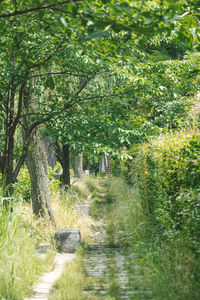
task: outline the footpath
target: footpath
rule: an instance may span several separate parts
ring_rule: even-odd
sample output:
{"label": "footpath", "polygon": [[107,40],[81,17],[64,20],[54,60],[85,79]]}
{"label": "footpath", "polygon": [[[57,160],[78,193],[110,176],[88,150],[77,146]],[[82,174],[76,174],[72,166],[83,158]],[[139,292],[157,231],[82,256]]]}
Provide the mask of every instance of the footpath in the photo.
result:
{"label": "footpath", "polygon": [[[94,220],[94,224],[92,228],[92,233],[91,242],[87,246],[82,257],[82,265],[85,275],[90,281],[90,285],[82,291],[82,296],[80,295],[79,299],[111,300],[132,299],[136,300],[151,299],[151,292],[142,288],[142,273],[138,262],[138,258],[133,254],[131,249],[128,245],[126,246],[115,245],[111,236],[116,232],[108,233],[107,222],[107,213],[109,210],[109,204],[106,202],[105,195],[103,187],[96,200],[96,204],[92,204],[95,208],[95,215],[99,215],[98,217],[91,215]],[[35,286],[33,296],[23,300],[47,300],[54,284],[61,276],[67,263],[76,257],[76,254],[66,253],[60,253],[55,256],[55,260],[53,268],[51,272],[46,273],[40,278],[39,283]],[[79,300],[77,299],[70,299],[71,300]],[[87,211],[89,212],[89,206]]]}

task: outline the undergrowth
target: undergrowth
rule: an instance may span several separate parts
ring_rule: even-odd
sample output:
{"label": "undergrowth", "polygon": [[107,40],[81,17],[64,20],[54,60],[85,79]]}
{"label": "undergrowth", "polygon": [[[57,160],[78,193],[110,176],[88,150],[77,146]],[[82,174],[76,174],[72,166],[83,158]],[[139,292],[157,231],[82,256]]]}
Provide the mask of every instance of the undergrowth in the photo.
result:
{"label": "undergrowth", "polygon": [[[53,177],[50,182],[51,194],[51,203],[54,215],[56,225],[52,225],[44,218],[38,218],[33,214],[28,192],[29,180],[28,174],[26,170],[22,170],[17,185],[14,196],[13,214],[0,207],[0,295],[0,299],[13,300],[24,299],[24,297],[31,294],[32,287],[40,275],[52,265],[55,247],[54,234],[57,229],[80,229],[83,243],[88,244],[90,237],[90,225],[92,225],[92,221],[90,217],[85,217],[79,216],[75,209],[75,205],[84,204],[91,194],[91,192],[84,181],[76,181],[72,187],[67,192],[63,192],[60,187],[60,183]],[[47,256],[45,260],[39,258],[36,248],[39,243],[49,243],[53,244],[53,250]],[[23,191],[23,180],[25,180],[26,192]]]}
{"label": "undergrowth", "polygon": [[[144,291],[147,289],[151,290],[152,295],[152,299],[165,300],[180,300],[199,299],[199,290],[200,286],[198,278],[198,261],[187,240],[181,239],[177,232],[170,231],[167,239],[159,235],[159,231],[151,224],[143,208],[142,201],[136,188],[128,186],[121,178],[111,178],[107,183],[107,191],[108,199],[113,198],[114,200],[110,205],[107,221],[109,234],[112,239],[112,243],[122,247],[130,246],[130,251],[138,261],[139,266],[142,271],[143,277],[142,283],[144,287]],[[133,275],[135,271],[134,264],[129,263],[128,267],[129,273]]]}
{"label": "undergrowth", "polygon": [[[144,209],[141,198],[136,187],[130,186],[121,178],[110,177],[103,180],[100,179],[93,181],[92,190],[94,196],[92,207],[92,215],[99,221],[103,218],[106,220],[110,246],[125,247],[129,254],[127,268],[130,278],[137,275],[138,270],[136,268],[138,264],[142,278],[139,284],[139,289],[140,293],[134,295],[135,300],[147,299],[146,291],[150,291],[151,299],[160,300],[186,300],[199,299],[198,262],[196,257],[187,241],[180,239],[175,232],[168,233],[168,238],[160,236],[158,231],[151,223]],[[50,299],[70,300],[99,299],[100,296],[91,295],[83,292],[92,287],[92,282],[88,280],[84,272],[83,259],[84,254],[81,250],[77,259],[66,266],[66,270],[61,278],[56,284],[51,295]],[[112,298],[108,295],[104,295],[102,299],[117,299],[117,295]],[[137,283],[132,281],[132,289],[137,291]],[[86,246],[84,251],[88,251]]]}

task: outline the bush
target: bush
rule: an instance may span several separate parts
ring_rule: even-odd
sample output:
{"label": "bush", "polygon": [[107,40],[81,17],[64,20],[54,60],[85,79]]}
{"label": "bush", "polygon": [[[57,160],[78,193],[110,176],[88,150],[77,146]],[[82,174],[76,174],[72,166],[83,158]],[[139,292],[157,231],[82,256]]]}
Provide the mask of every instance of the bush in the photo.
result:
{"label": "bush", "polygon": [[153,224],[159,224],[159,230],[166,234],[167,231],[172,229],[181,233],[191,239],[193,244],[199,243],[198,238],[200,234],[200,205],[199,201],[200,191],[199,187],[200,177],[200,132],[197,130],[191,130],[168,134],[152,140],[149,143],[142,146],[136,158],[132,164],[132,182],[138,182],[139,190],[142,201],[143,207],[146,213],[150,217]]}
{"label": "bush", "polygon": [[15,193],[19,194],[23,199],[25,201],[29,203],[30,203],[31,199],[31,186],[29,173],[27,169],[28,168],[21,168],[21,169],[17,178],[17,183],[16,181],[14,188],[15,186]]}
{"label": "bush", "polygon": [[[24,201],[28,203],[32,202],[31,201],[31,185],[29,173],[27,168],[21,168],[21,169],[17,178],[17,180],[14,186],[15,194],[17,197],[15,198],[18,198],[18,196],[21,196]],[[49,168],[49,185],[51,192],[51,194],[56,193],[59,188],[61,183],[60,182],[54,175],[56,174],[56,169]]]}
{"label": "bush", "polygon": [[[179,238],[180,234],[173,230],[168,230],[168,239],[162,239],[158,233],[159,225],[155,228],[149,224],[147,216],[145,215],[141,205],[141,199],[135,187],[126,184],[125,181],[119,178],[109,178],[106,183],[106,190],[105,199],[108,195],[116,200],[106,207],[107,223],[107,231],[109,234],[109,241],[112,246],[117,244],[120,247],[125,246],[130,254],[131,259],[127,261],[127,268],[130,279],[138,277],[138,270],[140,270],[141,280],[138,284],[137,280],[130,281],[132,285],[132,290],[137,289],[140,293],[134,295],[134,299],[143,299],[170,300],[186,300],[191,299],[195,300],[199,299],[199,276],[200,272],[199,267],[199,262],[195,254],[191,249],[190,242],[186,237],[184,240]],[[151,292],[148,295],[147,291]],[[105,210],[103,212],[105,217]]]}

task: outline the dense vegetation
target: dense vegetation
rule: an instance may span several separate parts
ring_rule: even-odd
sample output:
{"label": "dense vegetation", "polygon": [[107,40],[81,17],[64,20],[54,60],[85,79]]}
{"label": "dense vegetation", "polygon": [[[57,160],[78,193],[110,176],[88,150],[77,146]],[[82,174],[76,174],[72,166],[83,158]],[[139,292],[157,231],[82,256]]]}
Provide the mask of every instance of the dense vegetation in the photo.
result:
{"label": "dense vegetation", "polygon": [[[35,247],[38,242],[51,239],[52,231],[65,225],[65,218],[71,228],[77,221],[72,208],[77,199],[86,197],[93,191],[88,188],[76,186],[76,176],[83,178],[83,167],[97,174],[102,155],[110,156],[113,174],[124,177],[126,184],[114,179],[108,182],[107,190],[110,194],[110,204],[113,208],[111,229],[124,228],[122,243],[134,244],[133,249],[140,249],[148,285],[152,285],[155,299],[197,299],[198,282],[200,275],[199,257],[200,211],[200,134],[199,130],[200,112],[199,106],[200,34],[200,13],[198,0],[131,1],[127,0],[107,1],[103,0],[87,1],[43,1],[13,0],[0,2],[0,68],[1,72],[0,93],[0,257],[2,268],[0,272],[0,297],[7,299],[22,299],[39,273],[43,263],[36,256]],[[47,151],[43,143],[48,138],[53,148]],[[22,260],[25,256],[30,268],[24,268]],[[166,296],[169,283],[172,293]],[[119,185],[127,197],[118,191]],[[118,214],[118,219],[114,218],[114,213]]]}
{"label": "dense vegetation", "polygon": [[[184,231],[177,231],[177,228],[173,228],[165,225],[165,232],[163,233],[162,219],[159,224],[157,219],[153,218],[149,219],[149,215],[144,207],[144,203],[136,186],[128,186],[124,181],[119,178],[113,178],[108,182],[107,195],[108,199],[115,199],[112,204],[109,210],[108,220],[109,224],[109,232],[113,234],[112,243],[122,246],[129,247],[129,250],[133,257],[137,257],[137,263],[141,267],[143,277],[142,282],[139,287],[137,282],[133,285],[133,289],[148,289],[152,291],[152,299],[164,299],[168,300],[175,299],[199,299],[199,257],[197,252],[195,253],[190,240],[184,235]],[[130,274],[134,275],[136,271],[133,263],[128,266]],[[162,214],[166,208],[162,206]],[[152,225],[152,219],[155,221]],[[143,295],[145,300],[145,291]],[[166,214],[169,212],[166,209]]]}

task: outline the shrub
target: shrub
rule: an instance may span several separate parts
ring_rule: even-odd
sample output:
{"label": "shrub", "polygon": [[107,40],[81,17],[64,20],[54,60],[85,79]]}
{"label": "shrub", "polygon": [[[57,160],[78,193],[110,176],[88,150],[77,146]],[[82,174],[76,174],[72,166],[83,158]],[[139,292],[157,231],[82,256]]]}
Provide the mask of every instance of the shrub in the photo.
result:
{"label": "shrub", "polygon": [[21,168],[21,169],[17,178],[17,182],[15,184],[15,192],[21,196],[26,202],[30,203],[31,199],[31,186],[29,173],[27,168]]}
{"label": "shrub", "polygon": [[150,217],[153,224],[159,224],[159,230],[166,233],[165,230],[174,230],[182,233],[192,240],[193,245],[197,243],[200,232],[199,219],[200,221],[200,205],[199,200],[200,191],[199,187],[200,177],[200,132],[197,130],[183,131],[176,133],[170,133],[157,138],[142,146],[136,158],[132,164],[132,182],[138,182],[139,189],[142,200],[143,207],[146,213]]}

